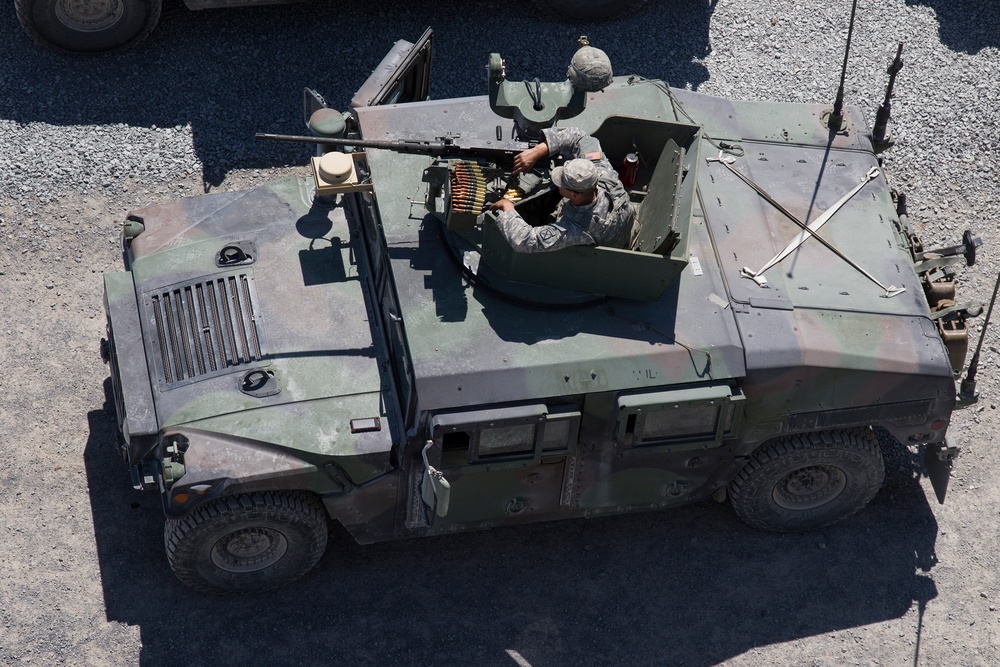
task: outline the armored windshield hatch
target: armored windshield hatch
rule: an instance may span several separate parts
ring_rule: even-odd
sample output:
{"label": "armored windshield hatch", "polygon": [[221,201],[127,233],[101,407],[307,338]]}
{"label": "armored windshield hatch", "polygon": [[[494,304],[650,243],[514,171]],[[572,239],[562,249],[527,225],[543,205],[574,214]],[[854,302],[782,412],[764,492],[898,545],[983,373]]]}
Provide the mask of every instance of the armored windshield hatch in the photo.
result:
{"label": "armored windshield hatch", "polygon": [[240,273],[206,280],[186,283],[144,294],[144,300],[149,320],[156,330],[158,342],[157,354],[152,354],[161,382],[169,387],[251,365],[260,365],[264,354],[263,339],[256,315],[258,311],[256,295],[251,274]]}

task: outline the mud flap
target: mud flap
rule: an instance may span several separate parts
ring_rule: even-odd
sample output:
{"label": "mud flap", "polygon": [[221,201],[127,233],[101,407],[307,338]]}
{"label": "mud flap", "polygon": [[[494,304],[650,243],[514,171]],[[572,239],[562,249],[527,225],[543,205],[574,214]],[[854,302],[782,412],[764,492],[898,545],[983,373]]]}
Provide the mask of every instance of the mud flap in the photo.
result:
{"label": "mud flap", "polygon": [[926,444],[924,451],[924,466],[940,505],[944,503],[953,462],[961,450],[955,446],[949,446],[946,441],[941,443]]}

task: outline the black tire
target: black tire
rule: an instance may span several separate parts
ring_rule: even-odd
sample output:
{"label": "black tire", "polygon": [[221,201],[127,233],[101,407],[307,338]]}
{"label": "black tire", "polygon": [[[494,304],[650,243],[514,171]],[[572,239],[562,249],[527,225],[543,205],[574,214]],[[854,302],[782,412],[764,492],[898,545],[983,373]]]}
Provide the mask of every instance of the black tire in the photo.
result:
{"label": "black tire", "polygon": [[319,561],[326,547],[328,526],[325,510],[317,498],[307,494],[292,492],[264,492],[225,497],[198,508],[183,519],[167,519],[164,534],[167,557],[173,571],[182,582],[199,592],[219,594],[255,592],[277,588],[296,580],[307,572]]}
{"label": "black tire", "polygon": [[162,0],[15,0],[15,11],[25,31],[41,44],[57,52],[78,54],[121,51],[127,49],[148,36],[159,20]]}
{"label": "black tire", "polygon": [[837,522],[857,512],[868,504],[880,487],[884,476],[884,465],[880,449],[873,433],[867,427],[795,435],[768,443],[753,453],[745,466],[730,483],[729,490],[732,505],[739,516],[750,525],[771,531],[794,532],[811,530]]}
{"label": "black tire", "polygon": [[647,0],[534,0],[536,4],[542,12],[560,21],[577,23],[609,20],[626,16],[631,14],[640,8]]}

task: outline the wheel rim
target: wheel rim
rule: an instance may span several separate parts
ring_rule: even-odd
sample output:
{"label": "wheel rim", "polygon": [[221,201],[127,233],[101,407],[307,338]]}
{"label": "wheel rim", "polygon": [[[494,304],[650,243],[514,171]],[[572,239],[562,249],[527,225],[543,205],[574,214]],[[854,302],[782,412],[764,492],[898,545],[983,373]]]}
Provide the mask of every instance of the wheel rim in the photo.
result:
{"label": "wheel rim", "polygon": [[840,495],[847,483],[846,474],[839,468],[828,465],[820,465],[801,468],[788,474],[773,488],[773,501],[782,508],[793,510],[808,510],[824,505]]}
{"label": "wheel rim", "polygon": [[273,529],[262,527],[252,527],[235,531],[224,536],[214,544],[211,554],[212,562],[221,569],[231,572],[254,572],[265,568],[281,560],[288,548],[287,541],[283,534]]}
{"label": "wheel rim", "polygon": [[87,32],[94,32],[108,29],[120,21],[124,13],[124,3],[120,0],[58,0],[55,6],[55,14],[58,20],[66,27],[76,31]]}

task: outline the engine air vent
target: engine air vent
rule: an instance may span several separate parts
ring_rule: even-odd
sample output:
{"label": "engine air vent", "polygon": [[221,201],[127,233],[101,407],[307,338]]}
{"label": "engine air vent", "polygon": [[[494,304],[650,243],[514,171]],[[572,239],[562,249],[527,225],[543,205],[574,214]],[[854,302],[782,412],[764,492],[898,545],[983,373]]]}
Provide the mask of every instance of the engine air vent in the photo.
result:
{"label": "engine air vent", "polygon": [[258,364],[263,358],[262,336],[257,318],[257,303],[251,275],[240,273],[172,287],[166,290],[147,293],[145,301],[157,334],[161,379],[168,386],[224,372],[232,368]]}

